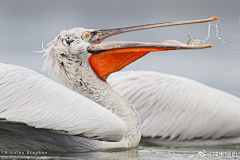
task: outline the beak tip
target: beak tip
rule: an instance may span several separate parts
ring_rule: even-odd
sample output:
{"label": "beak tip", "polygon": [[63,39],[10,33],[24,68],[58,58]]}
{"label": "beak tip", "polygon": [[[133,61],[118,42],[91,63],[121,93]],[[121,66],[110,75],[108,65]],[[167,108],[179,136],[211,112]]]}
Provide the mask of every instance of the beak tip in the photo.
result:
{"label": "beak tip", "polygon": [[219,23],[219,18],[215,16],[210,18],[214,19],[212,20],[217,20]]}

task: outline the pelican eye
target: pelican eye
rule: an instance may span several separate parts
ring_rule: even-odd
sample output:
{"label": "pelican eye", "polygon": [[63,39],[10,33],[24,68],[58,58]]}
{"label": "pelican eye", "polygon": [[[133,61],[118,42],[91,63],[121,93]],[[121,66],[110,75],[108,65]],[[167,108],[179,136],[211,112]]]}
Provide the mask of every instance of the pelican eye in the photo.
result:
{"label": "pelican eye", "polygon": [[82,39],[85,41],[89,41],[91,37],[91,32],[87,31],[88,32],[84,32],[82,35]]}

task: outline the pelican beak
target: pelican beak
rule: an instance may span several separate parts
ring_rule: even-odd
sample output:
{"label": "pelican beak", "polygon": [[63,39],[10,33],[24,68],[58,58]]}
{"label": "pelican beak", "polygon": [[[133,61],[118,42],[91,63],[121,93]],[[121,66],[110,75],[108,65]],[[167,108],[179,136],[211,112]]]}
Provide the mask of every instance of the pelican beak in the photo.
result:
{"label": "pelican beak", "polygon": [[131,42],[101,42],[105,39],[111,36],[123,33],[140,30],[147,29],[162,27],[189,24],[200,23],[207,22],[215,20],[220,20],[216,17],[212,17],[208,19],[190,21],[174,22],[169,22],[150,24],[135,26],[126,27],[120,28],[109,29],[97,30],[91,32],[91,37],[89,41],[92,44],[87,48],[89,53],[93,53],[92,54],[89,59],[89,63],[94,70],[99,76],[102,80],[106,81],[107,77],[112,73],[120,70],[129,64],[140,58],[148,53],[152,51],[160,51],[177,50],[200,49],[211,48],[211,45],[197,45],[193,46],[184,44],[174,40],[168,40],[161,43],[153,43]]}

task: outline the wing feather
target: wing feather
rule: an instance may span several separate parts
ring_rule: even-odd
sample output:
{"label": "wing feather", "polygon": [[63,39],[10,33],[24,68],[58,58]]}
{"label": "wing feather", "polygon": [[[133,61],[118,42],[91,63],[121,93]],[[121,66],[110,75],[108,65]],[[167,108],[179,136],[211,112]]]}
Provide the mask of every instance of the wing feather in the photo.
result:
{"label": "wing feather", "polygon": [[0,118],[15,123],[23,123],[36,128],[41,128],[64,131],[70,135],[76,135],[81,134],[87,137],[93,137],[96,139],[101,139],[109,141],[120,141],[125,136],[126,130],[126,125],[121,119],[114,114],[98,104],[75,92],[35,72],[25,68],[17,66],[4,64],[0,63]]}
{"label": "wing feather", "polygon": [[189,140],[197,138],[206,139],[216,139],[224,137],[236,137],[240,136],[240,99],[232,95],[205,85],[195,81],[182,77],[153,72],[141,71],[129,71],[118,73],[112,76],[108,81],[114,90],[134,104],[140,115],[142,125],[141,126],[142,136],[147,137],[159,137],[163,139],[167,138],[179,140]]}

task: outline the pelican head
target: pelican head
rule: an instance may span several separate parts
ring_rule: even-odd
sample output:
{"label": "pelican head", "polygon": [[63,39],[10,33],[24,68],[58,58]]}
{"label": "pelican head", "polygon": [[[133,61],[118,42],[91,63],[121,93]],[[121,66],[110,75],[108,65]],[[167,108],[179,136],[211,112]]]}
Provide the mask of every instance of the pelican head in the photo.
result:
{"label": "pelican head", "polygon": [[151,43],[129,42],[101,42],[105,39],[111,36],[122,33],[139,30],[146,29],[169,26],[188,24],[197,23],[207,22],[219,19],[216,17],[212,17],[207,19],[191,21],[177,22],[170,22],[150,24],[135,26],[119,28],[109,29],[95,30],[93,29],[75,28],[68,30],[62,31],[53,41],[48,44],[48,48],[45,50],[45,54],[46,58],[44,63],[43,68],[46,69],[54,68],[54,76],[62,80],[67,78],[66,70],[74,70],[80,71],[81,67],[85,67],[90,64],[91,67],[97,74],[102,80],[106,81],[107,77],[112,73],[121,70],[122,68],[152,51],[176,50],[187,49],[202,49],[211,47],[211,45],[198,45],[194,46],[186,45],[177,41],[171,40],[166,41],[162,43]]}

